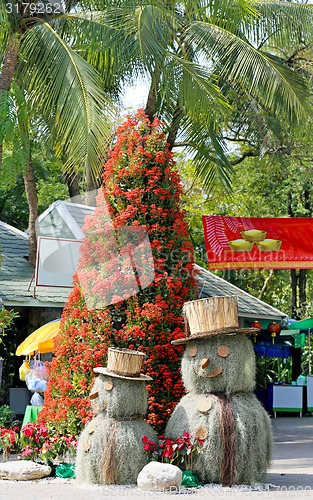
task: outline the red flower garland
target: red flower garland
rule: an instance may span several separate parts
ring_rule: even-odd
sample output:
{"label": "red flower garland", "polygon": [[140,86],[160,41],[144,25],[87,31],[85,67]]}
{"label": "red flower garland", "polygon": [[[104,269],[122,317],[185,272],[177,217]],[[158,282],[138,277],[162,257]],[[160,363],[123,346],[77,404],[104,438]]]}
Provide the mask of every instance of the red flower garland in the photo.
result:
{"label": "red flower garland", "polygon": [[[93,368],[97,365],[105,365],[108,346],[113,345],[146,352],[145,372],[154,379],[149,385],[148,422],[159,430],[163,429],[177,402],[182,397],[184,390],[180,374],[180,359],[183,348],[172,347],[171,341],[183,336],[182,307],[185,301],[195,299],[196,287],[193,272],[193,250],[179,202],[182,189],[173,158],[157,119],[152,124],[140,109],[135,118],[128,117],[125,122],[118,130],[116,143],[104,168],[103,188],[99,190],[96,209],[93,216],[86,218],[84,230],[86,235],[82,244],[78,274],[75,278],[74,287],[63,313],[60,333],[55,342],[55,357],[51,364],[49,383],[45,396],[45,406],[40,415],[63,431],[72,433],[90,418],[89,404],[86,400],[94,377]],[[130,228],[136,240],[136,229],[139,237],[143,230],[149,235],[152,257],[136,268],[141,280],[148,276],[149,266],[155,269],[153,282],[135,294],[133,277],[116,271],[125,264],[116,256],[119,245],[118,238]],[[103,308],[88,309],[82,292],[96,298]],[[129,250],[132,243],[125,238],[123,249]],[[120,291],[112,296],[112,287]]]}

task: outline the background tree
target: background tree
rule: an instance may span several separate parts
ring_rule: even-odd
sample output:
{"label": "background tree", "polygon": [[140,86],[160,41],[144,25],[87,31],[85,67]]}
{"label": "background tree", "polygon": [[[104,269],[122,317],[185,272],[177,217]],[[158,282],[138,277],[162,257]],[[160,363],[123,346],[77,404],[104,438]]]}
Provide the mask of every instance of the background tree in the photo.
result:
{"label": "background tree", "polygon": [[[239,0],[232,2],[221,0],[210,2],[158,2],[136,2],[128,0],[108,2],[102,1],[89,3],[95,12],[92,19],[101,32],[102,47],[85,46],[85,57],[105,73],[108,87],[131,81],[139,75],[151,84],[145,108],[150,120],[156,112],[167,124],[167,139],[171,148],[182,145],[193,158],[196,170],[210,187],[220,177],[224,185],[229,187],[232,170],[226,154],[227,144],[222,137],[223,130],[231,116],[232,93],[243,95],[248,107],[256,106],[266,115],[274,116],[277,121],[300,117],[309,100],[300,77],[276,56],[276,50],[271,53],[271,46],[274,41],[284,46],[287,40],[297,38],[302,29],[307,31],[311,28],[312,11],[308,6],[279,2],[266,2],[250,3]],[[83,44],[83,32],[87,26],[83,22],[81,32],[77,32],[75,42],[80,48]],[[123,65],[123,74],[118,78],[115,65]]]}
{"label": "background tree", "polygon": [[[260,109],[284,120],[302,117],[308,101],[301,79],[274,55],[269,52],[274,39],[281,44],[298,37],[301,29],[308,31],[311,24],[311,9],[282,2],[274,3],[260,2],[256,4],[241,0],[230,2],[219,0],[212,2],[137,2],[130,0],[75,3],[65,3],[65,13],[56,2],[54,11],[29,2],[7,3],[0,0],[0,20],[2,31],[0,38],[0,55],[3,61],[0,79],[0,112],[3,119],[0,140],[22,144],[24,179],[30,211],[30,260],[34,260],[36,242],[34,228],[37,215],[35,183],[28,137],[31,125],[25,116],[31,112],[40,113],[50,129],[56,148],[71,181],[76,177],[71,174],[80,167],[85,171],[87,193],[97,181],[104,159],[103,137],[108,138],[108,130],[104,126],[102,109],[109,110],[101,86],[115,98],[119,96],[124,84],[141,75],[148,78],[151,85],[145,109],[150,118],[157,112],[168,125],[167,139],[171,148],[183,144],[193,156],[196,170],[211,186],[219,176],[225,186],[229,187],[232,172],[221,133],[227,119],[230,101],[228,87],[237,92],[243,92],[248,102],[257,102]],[[101,73],[102,79],[90,66],[95,66]]]}
{"label": "background tree", "polygon": [[[289,164],[286,157],[283,168],[282,163],[273,162],[271,156],[266,156],[262,158],[247,158],[235,166],[235,174],[232,193],[228,194],[221,189],[212,193],[205,190],[200,179],[191,180],[192,167],[189,162],[179,161],[178,167],[184,187],[184,193],[182,197],[182,206],[186,212],[186,219],[189,225],[189,230],[195,249],[195,261],[207,269],[207,261],[205,252],[204,237],[201,215],[218,215],[256,217],[288,217],[290,213],[290,206],[295,217],[301,217],[312,216],[311,205],[312,194],[310,156],[308,148],[311,140],[309,133],[305,144],[299,144],[299,151],[295,148],[289,159]],[[293,301],[293,296],[291,273],[287,270],[234,270],[212,271],[220,276],[266,302],[283,311],[291,317],[313,316],[312,301],[312,283],[313,275],[312,271],[307,271],[306,298],[302,301],[298,292],[296,296],[296,305]],[[304,135],[304,131],[299,129],[299,136]],[[307,164],[305,160],[307,150]]]}
{"label": "background tree", "polygon": [[[53,9],[51,3],[15,2],[0,0],[0,23],[1,27],[0,46],[1,71],[0,76],[0,164],[4,148],[12,151],[12,157],[19,155],[21,159],[21,166],[29,208],[30,252],[30,261],[34,264],[36,249],[35,223],[38,215],[35,182],[29,136],[32,119],[37,118],[38,114],[45,119],[45,125],[49,127],[57,152],[65,161],[63,168],[71,173],[79,169],[85,172],[88,191],[92,188],[97,179],[104,160],[103,152],[111,137],[110,112],[112,117],[112,105],[103,90],[103,85],[99,74],[71,46],[69,33],[66,37],[60,19],[66,19],[68,14],[61,12],[61,3],[56,3]],[[71,22],[75,22],[75,15],[71,14]],[[4,172],[12,179],[12,172]]]}

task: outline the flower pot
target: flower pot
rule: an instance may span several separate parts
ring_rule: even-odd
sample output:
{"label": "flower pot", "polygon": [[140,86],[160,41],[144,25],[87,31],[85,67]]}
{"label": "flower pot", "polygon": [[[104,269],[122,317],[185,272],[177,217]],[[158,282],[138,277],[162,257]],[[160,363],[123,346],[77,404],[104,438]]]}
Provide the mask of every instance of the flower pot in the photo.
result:
{"label": "flower pot", "polygon": [[187,488],[189,487],[198,488],[202,486],[202,484],[197,476],[191,469],[186,469],[188,470],[184,470],[182,476],[182,481],[181,486],[183,486]]}
{"label": "flower pot", "polygon": [[65,463],[61,463],[56,467],[55,474],[56,476],[62,478],[75,478],[75,465],[73,464]]}

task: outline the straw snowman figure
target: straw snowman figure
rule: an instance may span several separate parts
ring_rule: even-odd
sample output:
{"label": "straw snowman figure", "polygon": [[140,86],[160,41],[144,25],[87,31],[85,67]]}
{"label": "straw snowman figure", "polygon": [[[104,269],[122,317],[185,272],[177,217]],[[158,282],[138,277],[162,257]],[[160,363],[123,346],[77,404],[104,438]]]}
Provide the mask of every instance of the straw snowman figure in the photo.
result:
{"label": "straw snowman figure", "polygon": [[194,457],[193,470],[204,483],[218,483],[228,487],[237,484],[251,484],[257,481],[263,481],[270,463],[272,446],[272,434],[270,418],[253,393],[255,385],[255,357],[252,343],[246,335],[257,330],[250,328],[239,328],[236,297],[215,297],[185,303],[184,308],[185,320],[189,330],[187,338],[172,341],[175,345],[185,344],[185,350],[182,361],[182,377],[187,393],[177,405],[167,425],[166,437],[175,438],[187,432],[204,441],[203,450]]}
{"label": "straw snowman figure", "polygon": [[94,371],[99,374],[95,381],[90,394],[91,405],[95,416],[86,426],[79,439],[76,458],[76,477],[78,482],[93,484],[136,484],[138,474],[148,461],[142,444],[142,439],[145,435],[152,441],[157,442],[157,436],[153,429],[144,419],[147,412],[147,393],[146,382],[152,379],[140,373],[142,362],[145,354],[136,351],[114,348],[109,348],[107,368],[95,368]]}

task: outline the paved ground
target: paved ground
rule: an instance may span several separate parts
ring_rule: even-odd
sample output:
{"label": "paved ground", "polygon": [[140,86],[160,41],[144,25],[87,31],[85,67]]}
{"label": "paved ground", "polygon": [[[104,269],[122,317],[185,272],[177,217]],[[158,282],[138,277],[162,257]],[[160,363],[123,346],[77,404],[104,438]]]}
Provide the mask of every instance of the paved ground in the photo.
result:
{"label": "paved ground", "polygon": [[134,487],[121,488],[117,487],[81,486],[76,484],[74,480],[67,480],[55,478],[33,481],[0,481],[0,500],[108,500],[116,498],[154,500],[172,500],[183,495],[192,496],[198,500],[205,499],[212,499],[225,500],[234,498],[265,499],[307,498],[313,500],[313,416],[307,417],[281,417],[272,420],[274,440],[274,455],[272,465],[267,477],[267,481],[265,485],[241,486],[230,488],[223,488],[217,485],[209,485],[196,490],[188,490],[170,493],[156,493],[144,492]]}

